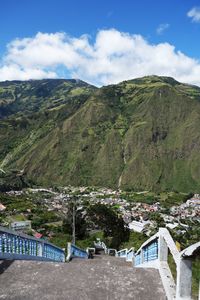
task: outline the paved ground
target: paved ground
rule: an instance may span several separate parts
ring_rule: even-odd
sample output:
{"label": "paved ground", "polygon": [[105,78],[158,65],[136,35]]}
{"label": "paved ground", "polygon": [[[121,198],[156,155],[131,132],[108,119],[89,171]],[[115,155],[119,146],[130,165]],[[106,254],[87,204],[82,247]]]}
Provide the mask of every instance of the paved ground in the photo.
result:
{"label": "paved ground", "polygon": [[69,263],[59,263],[24,261],[0,261],[0,299],[19,300],[65,300],[131,300],[162,300],[166,299],[165,295],[158,272],[153,269],[133,269],[131,265],[118,258],[105,256],[98,256],[91,260],[75,260]]}

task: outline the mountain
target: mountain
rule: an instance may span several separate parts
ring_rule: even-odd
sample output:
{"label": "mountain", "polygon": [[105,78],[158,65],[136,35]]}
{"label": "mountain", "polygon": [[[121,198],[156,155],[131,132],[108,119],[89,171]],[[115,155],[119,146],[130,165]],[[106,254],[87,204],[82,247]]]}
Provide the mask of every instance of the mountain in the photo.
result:
{"label": "mountain", "polygon": [[94,185],[136,190],[174,190],[186,192],[199,191],[200,185],[200,88],[180,83],[169,77],[148,76],[141,78],[122,82],[118,84],[97,88],[79,80],[41,80],[4,82],[0,83],[0,168],[7,172],[12,169],[23,170],[32,181],[42,185]]}

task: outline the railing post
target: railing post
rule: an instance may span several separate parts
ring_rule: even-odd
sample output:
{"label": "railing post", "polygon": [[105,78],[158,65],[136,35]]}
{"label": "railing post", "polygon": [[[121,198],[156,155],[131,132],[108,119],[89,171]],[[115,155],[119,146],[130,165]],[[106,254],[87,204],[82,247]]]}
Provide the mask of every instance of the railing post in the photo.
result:
{"label": "railing post", "polygon": [[0,236],[0,252],[2,252],[3,246],[3,239],[1,234]]}
{"label": "railing post", "polygon": [[168,259],[168,248],[167,244],[164,239],[161,235],[159,235],[158,244],[158,260],[161,261],[167,261]]}
{"label": "railing post", "polygon": [[135,267],[135,253],[132,258],[132,266]]}
{"label": "railing post", "polygon": [[43,257],[43,253],[44,243],[38,243],[38,255],[39,257]]}
{"label": "railing post", "polygon": [[71,257],[71,242],[68,242],[67,245],[67,261],[69,261]]}
{"label": "railing post", "polygon": [[177,263],[177,277],[176,294],[176,298],[177,300],[182,299],[187,299],[187,300],[191,299],[191,294],[192,276],[192,261],[189,259],[185,259],[181,257],[180,258]]}
{"label": "railing post", "polygon": [[144,251],[142,247],[141,251],[141,255],[140,253],[141,257],[141,263],[142,265],[145,261],[144,255]]}

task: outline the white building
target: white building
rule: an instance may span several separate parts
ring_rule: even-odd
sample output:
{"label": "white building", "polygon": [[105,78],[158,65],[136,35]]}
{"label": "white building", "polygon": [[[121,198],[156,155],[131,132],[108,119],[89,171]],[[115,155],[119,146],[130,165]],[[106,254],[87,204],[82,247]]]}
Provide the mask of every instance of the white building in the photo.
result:
{"label": "white building", "polygon": [[21,221],[17,222],[13,222],[10,224],[10,228],[14,230],[24,230],[31,229],[31,221]]}
{"label": "white building", "polygon": [[131,221],[133,222],[129,223],[129,229],[137,232],[142,232],[144,229],[145,225],[150,224],[152,223],[149,221],[137,222],[139,221]]}

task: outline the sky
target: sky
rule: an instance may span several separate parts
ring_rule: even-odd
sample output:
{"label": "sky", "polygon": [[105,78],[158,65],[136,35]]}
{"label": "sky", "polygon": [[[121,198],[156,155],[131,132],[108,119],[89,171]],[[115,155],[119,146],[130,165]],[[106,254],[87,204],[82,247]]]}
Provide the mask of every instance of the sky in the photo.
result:
{"label": "sky", "polygon": [[107,1],[83,0],[70,1],[64,0],[2,0],[1,4],[0,25],[0,81],[9,80],[23,80],[49,78],[78,78],[98,86],[116,83],[125,80],[148,75],[156,75],[171,76],[180,81],[200,85],[200,0],[108,0]]}

